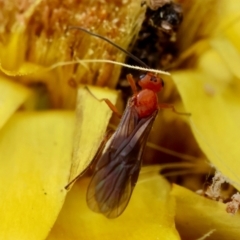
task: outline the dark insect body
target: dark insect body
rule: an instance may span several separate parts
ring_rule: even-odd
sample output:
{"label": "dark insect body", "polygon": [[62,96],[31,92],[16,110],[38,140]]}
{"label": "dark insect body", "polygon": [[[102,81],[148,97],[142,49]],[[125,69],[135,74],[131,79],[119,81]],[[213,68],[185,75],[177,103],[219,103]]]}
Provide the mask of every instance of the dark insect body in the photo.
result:
{"label": "dark insect body", "polygon": [[[181,7],[178,3],[171,2],[164,5],[154,10],[149,7],[147,8],[144,21],[143,21],[141,29],[134,44],[131,48],[131,53],[146,63],[149,67],[157,69],[168,69],[177,54],[177,49],[176,45],[177,37],[177,32],[182,21],[183,17],[183,12]],[[128,64],[133,64],[132,59],[128,58]]]}

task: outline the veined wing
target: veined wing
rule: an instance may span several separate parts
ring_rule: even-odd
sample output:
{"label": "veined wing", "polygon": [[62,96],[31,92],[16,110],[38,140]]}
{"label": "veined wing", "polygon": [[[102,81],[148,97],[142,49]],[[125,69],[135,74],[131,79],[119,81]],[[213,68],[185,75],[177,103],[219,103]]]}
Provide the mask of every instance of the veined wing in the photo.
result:
{"label": "veined wing", "polygon": [[[136,127],[139,121],[139,118],[137,113],[134,107],[129,106],[131,103],[131,99],[130,99],[127,107],[122,117],[118,127],[114,134],[112,136],[106,144],[105,143],[106,148],[117,149],[120,147],[120,146],[132,133]],[[101,156],[96,166],[96,170],[107,164],[111,159],[107,158],[101,158]],[[104,153],[106,149],[103,149]]]}
{"label": "veined wing", "polygon": [[[124,135],[121,131],[121,124],[107,150],[103,154],[99,160],[99,164],[98,164],[88,188],[87,197],[87,203],[90,209],[96,212],[100,212],[109,218],[114,218],[119,216],[125,209],[129,201],[140,171],[142,154],[150,131],[158,111],[155,111],[152,115],[147,118],[139,119],[136,126],[129,132],[127,137],[123,138],[121,137]],[[117,138],[120,137],[121,141]],[[126,113],[131,114],[135,113]]]}

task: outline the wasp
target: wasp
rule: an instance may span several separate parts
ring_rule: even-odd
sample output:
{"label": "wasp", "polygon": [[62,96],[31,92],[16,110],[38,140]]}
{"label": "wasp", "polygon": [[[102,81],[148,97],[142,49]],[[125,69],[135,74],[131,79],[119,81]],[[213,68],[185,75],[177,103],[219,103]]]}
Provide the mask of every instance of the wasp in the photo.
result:
{"label": "wasp", "polygon": [[[136,84],[131,74],[127,74],[127,79],[133,92],[132,96],[128,101],[127,106],[122,116],[118,127],[112,137],[107,141],[105,149],[101,152],[96,164],[92,178],[88,187],[86,199],[89,208],[95,212],[102,213],[108,218],[115,218],[122,214],[127,206],[138,179],[139,173],[141,168],[143,152],[150,132],[155,119],[160,108],[169,108],[179,114],[190,115],[186,113],[180,113],[175,110],[174,106],[166,104],[159,104],[157,94],[164,88],[164,83],[162,79],[155,74],[148,72],[140,76],[138,84],[142,90],[138,91]],[[110,40],[102,36],[98,35],[80,27],[71,27],[71,30],[75,28],[97,37],[101,38],[122,50],[131,56],[127,51],[118,46]],[[103,99],[112,110],[116,112],[115,106],[105,99]],[[142,61],[135,59],[140,63]]]}

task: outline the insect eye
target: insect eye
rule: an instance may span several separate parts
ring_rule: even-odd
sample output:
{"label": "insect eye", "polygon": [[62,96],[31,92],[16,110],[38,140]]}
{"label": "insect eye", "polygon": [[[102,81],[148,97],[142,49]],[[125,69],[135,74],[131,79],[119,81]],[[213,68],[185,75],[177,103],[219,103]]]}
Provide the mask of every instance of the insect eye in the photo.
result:
{"label": "insect eye", "polygon": [[155,82],[156,84],[157,80],[157,77],[156,76],[152,76],[150,79],[151,82]]}
{"label": "insect eye", "polygon": [[146,74],[141,74],[143,75],[140,75],[139,79],[140,78],[141,81],[144,77],[145,79]]}

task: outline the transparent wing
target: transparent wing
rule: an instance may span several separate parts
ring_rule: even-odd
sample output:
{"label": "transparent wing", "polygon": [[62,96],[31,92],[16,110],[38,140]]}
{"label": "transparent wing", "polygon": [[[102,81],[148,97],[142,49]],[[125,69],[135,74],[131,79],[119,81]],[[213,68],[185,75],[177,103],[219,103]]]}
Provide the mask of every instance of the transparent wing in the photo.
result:
{"label": "transparent wing", "polygon": [[[87,197],[87,203],[90,209],[103,214],[109,218],[114,218],[119,216],[125,209],[129,201],[138,177],[141,165],[141,159],[143,150],[146,144],[147,138],[152,127],[152,125],[157,114],[157,110],[152,116],[144,119],[139,119],[134,128],[129,132],[125,131],[128,135],[123,139],[123,133],[121,132],[121,128],[117,130],[111,143],[108,148],[103,154],[100,159],[88,188]],[[121,141],[118,141],[120,137]],[[129,118],[126,117],[125,120]]]}
{"label": "transparent wing", "polygon": [[129,169],[122,164],[118,165],[114,162],[101,169],[95,173],[88,188],[87,201],[89,208],[96,212],[100,212],[109,218],[114,218],[118,216],[123,212],[126,207],[131,195],[132,191],[131,179]]}

